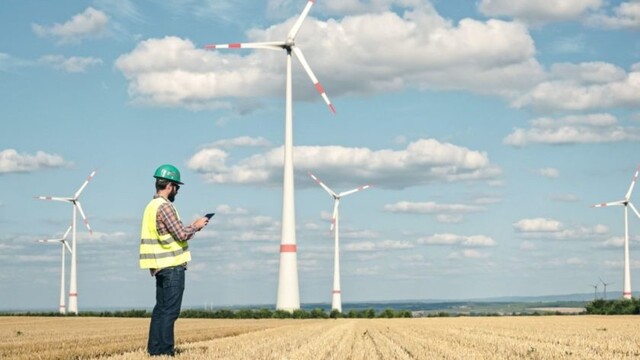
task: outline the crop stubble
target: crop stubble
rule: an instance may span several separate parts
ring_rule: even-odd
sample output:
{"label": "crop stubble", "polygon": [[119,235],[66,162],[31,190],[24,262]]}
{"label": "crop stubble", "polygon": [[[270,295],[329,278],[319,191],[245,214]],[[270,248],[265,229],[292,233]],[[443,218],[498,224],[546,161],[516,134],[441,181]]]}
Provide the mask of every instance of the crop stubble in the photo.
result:
{"label": "crop stubble", "polygon": [[[640,358],[640,327],[636,316],[541,316],[537,317],[472,317],[405,319],[270,320],[233,320],[179,319],[176,325],[177,348],[181,351],[176,359],[355,359],[359,360],[392,359],[625,359]],[[8,317],[0,319],[0,359],[85,359],[106,358],[116,360],[148,359],[144,351],[149,319],[88,318],[48,318]]]}

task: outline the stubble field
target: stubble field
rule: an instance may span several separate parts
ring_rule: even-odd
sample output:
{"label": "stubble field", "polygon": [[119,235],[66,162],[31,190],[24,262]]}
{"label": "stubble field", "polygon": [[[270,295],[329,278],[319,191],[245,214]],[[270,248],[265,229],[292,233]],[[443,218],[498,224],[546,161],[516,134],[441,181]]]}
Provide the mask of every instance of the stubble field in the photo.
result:
{"label": "stubble field", "polygon": [[[404,319],[237,320],[179,319],[176,324],[177,359],[360,359],[364,360],[385,359],[640,359],[640,318],[631,316],[534,316],[530,317],[472,317]],[[0,359],[150,359],[145,352],[149,319],[50,317],[0,317]]]}

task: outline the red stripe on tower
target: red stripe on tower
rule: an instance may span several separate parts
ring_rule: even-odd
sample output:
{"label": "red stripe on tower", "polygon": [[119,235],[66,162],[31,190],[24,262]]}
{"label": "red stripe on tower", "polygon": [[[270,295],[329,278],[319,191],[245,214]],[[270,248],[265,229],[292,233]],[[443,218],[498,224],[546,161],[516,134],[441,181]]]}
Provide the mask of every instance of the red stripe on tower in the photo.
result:
{"label": "red stripe on tower", "polygon": [[293,252],[293,253],[297,252],[297,246],[294,244],[283,244],[285,245],[280,245],[280,252],[282,253]]}
{"label": "red stripe on tower", "polygon": [[342,292],[339,290],[333,290],[333,294],[339,294]]}
{"label": "red stripe on tower", "polygon": [[69,293],[70,298],[71,296],[76,297],[77,297],[78,294],[76,293]]}

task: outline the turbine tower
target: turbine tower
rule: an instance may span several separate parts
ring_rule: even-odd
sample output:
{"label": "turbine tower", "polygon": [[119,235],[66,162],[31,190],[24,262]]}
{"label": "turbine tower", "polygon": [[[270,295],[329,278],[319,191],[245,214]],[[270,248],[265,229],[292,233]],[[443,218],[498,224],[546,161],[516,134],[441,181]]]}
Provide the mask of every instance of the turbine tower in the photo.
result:
{"label": "turbine tower", "polygon": [[316,177],[316,176],[309,172],[310,177],[314,179],[334,200],[334,206],[331,226],[330,230],[334,233],[334,276],[332,296],[332,310],[336,310],[342,312],[341,294],[340,275],[339,241],[339,207],[340,199],[343,197],[370,187],[370,185],[366,185],[347,191],[337,194]]}
{"label": "turbine tower", "polygon": [[640,167],[638,167],[632,179],[629,189],[622,200],[615,201],[593,205],[593,207],[622,206],[624,206],[624,273],[623,282],[624,286],[623,291],[623,298],[627,299],[631,299],[632,297],[630,274],[629,249],[628,217],[628,208],[630,207],[636,215],[640,218],[640,214],[630,200],[630,197],[640,172]]}
{"label": "turbine tower", "polygon": [[593,284],[595,285],[589,285],[594,288],[594,300],[597,300],[597,292],[598,284]]}
{"label": "turbine tower", "polygon": [[335,110],[324,90],[308,64],[302,52],[295,44],[295,39],[315,0],[308,0],[307,4],[289,32],[286,41],[248,43],[214,44],[205,45],[204,49],[251,49],[286,50],[286,90],[284,152],[283,183],[282,228],[281,236],[279,277],[276,309],[291,312],[300,308],[297,262],[294,189],[293,141],[292,86],[292,52],[294,53],[317,90],[331,111],[335,115]]}
{"label": "turbine tower", "polygon": [[78,315],[78,306],[77,299],[78,295],[77,288],[77,259],[76,222],[77,212],[79,212],[90,234],[93,233],[86,216],[79,201],[79,197],[82,192],[95,175],[96,171],[94,170],[72,197],[62,197],[40,196],[34,197],[43,200],[58,201],[71,203],[73,205],[72,226],[72,240],[70,280],[69,297],[69,312]]}
{"label": "turbine tower", "polygon": [[600,278],[600,282],[603,284],[604,290],[604,300],[606,300],[607,295],[606,297],[607,291],[606,293],[607,286],[613,284],[612,282],[606,283]]}
{"label": "turbine tower", "polygon": [[66,239],[72,229],[72,226],[69,226],[67,230],[64,234],[62,238],[49,239],[37,240],[37,242],[44,243],[54,243],[58,242],[61,243],[62,254],[61,257],[61,268],[60,291],[59,314],[66,314],[65,293],[65,252],[66,248],[72,254],[72,250],[68,243]]}

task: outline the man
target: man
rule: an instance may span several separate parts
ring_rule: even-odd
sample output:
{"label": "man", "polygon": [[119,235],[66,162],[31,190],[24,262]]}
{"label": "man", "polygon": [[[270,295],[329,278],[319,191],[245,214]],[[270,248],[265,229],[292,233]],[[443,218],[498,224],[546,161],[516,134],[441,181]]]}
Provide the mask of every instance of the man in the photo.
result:
{"label": "man", "polygon": [[156,179],[156,193],[152,201],[146,206],[142,222],[140,252],[140,268],[150,270],[151,276],[155,276],[156,282],[156,303],[152,313],[148,343],[148,353],[153,356],[160,355],[174,355],[174,324],[179,316],[184,289],[186,264],[191,258],[187,241],[208,224],[208,217],[200,218],[187,227],[183,225],[173,203],[181,185],[179,170],[172,165],[166,164],[157,168],[154,175]]}

